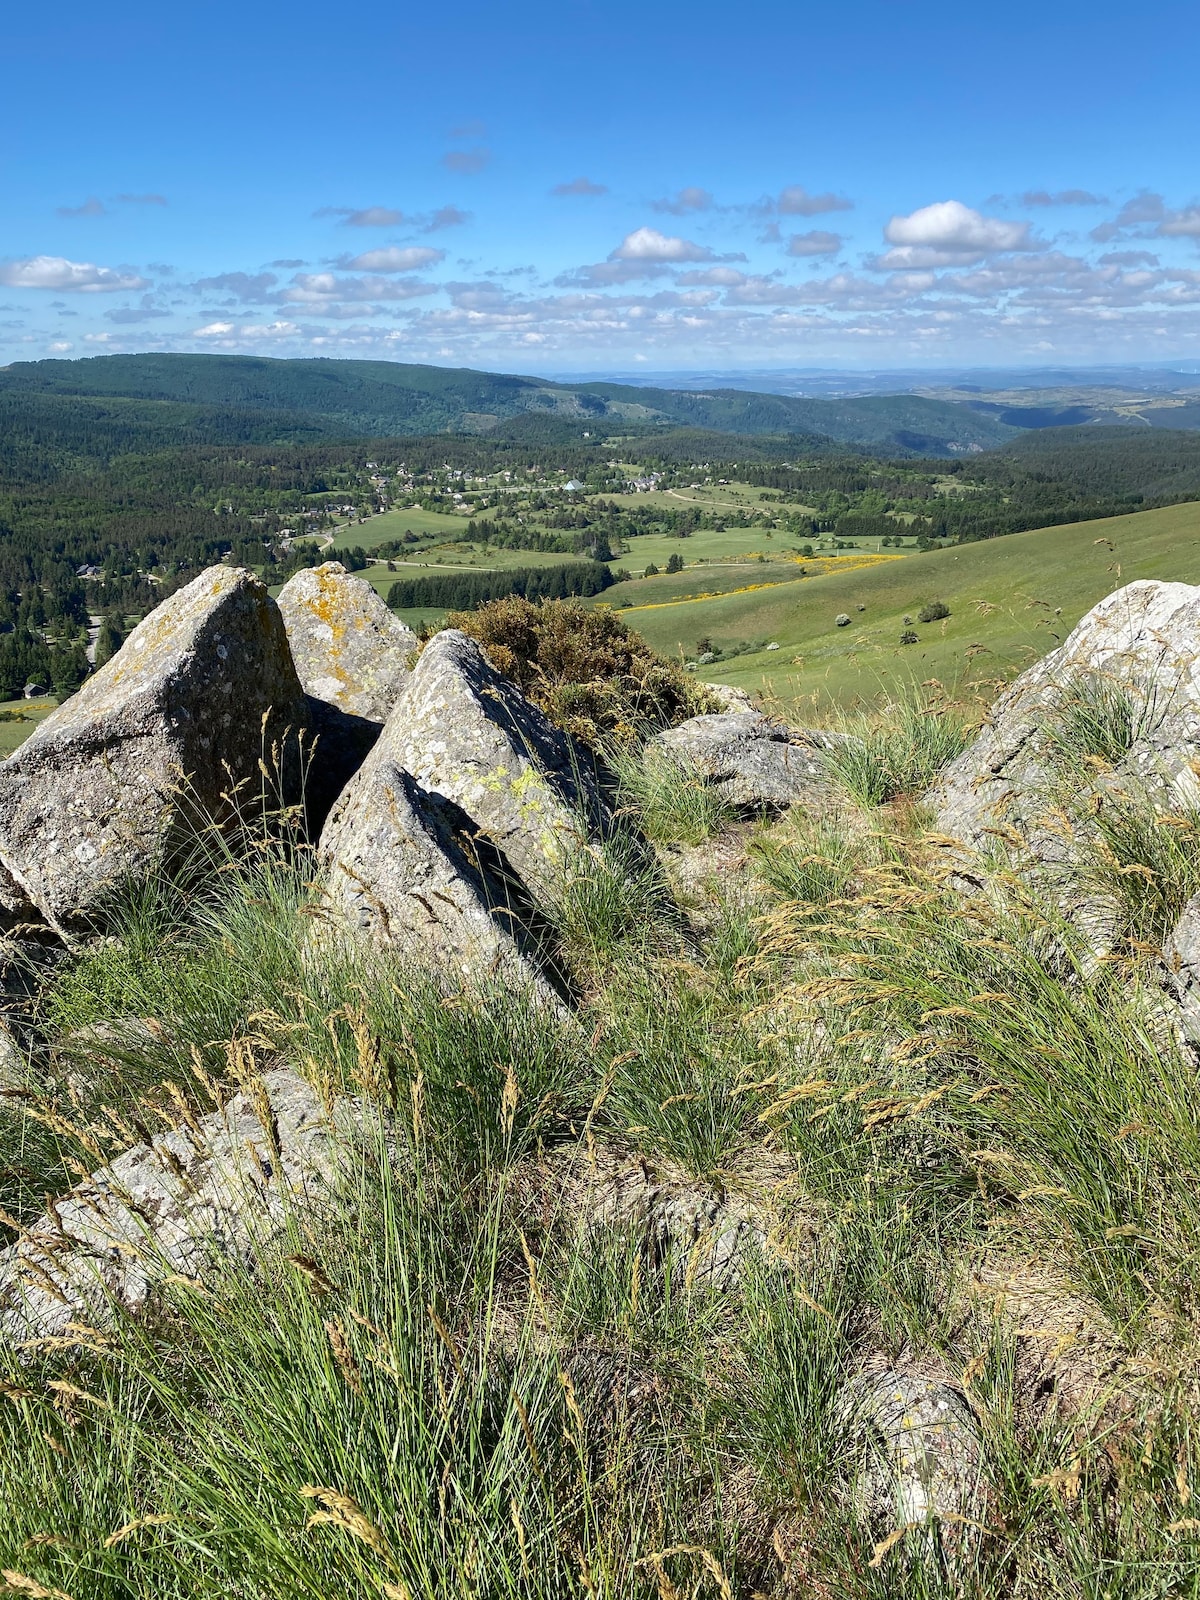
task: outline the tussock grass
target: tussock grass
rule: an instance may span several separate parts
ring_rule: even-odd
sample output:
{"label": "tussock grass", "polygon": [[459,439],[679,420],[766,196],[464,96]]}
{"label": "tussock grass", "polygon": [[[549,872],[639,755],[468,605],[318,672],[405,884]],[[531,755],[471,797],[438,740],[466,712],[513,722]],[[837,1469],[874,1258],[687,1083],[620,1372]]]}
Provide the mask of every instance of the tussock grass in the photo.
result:
{"label": "tussock grass", "polygon": [[693,764],[674,752],[652,746],[641,749],[616,747],[608,755],[619,781],[619,794],[622,804],[632,812],[645,836],[657,844],[700,845],[717,833],[732,819],[733,811]]}
{"label": "tussock grass", "polygon": [[[488,985],[451,994],[383,955],[306,946],[312,890],[308,856],[285,840],[117,903],[106,939],[85,946],[45,988],[37,1016],[43,1091],[0,1101],[3,1205],[26,1221],[95,1159],[105,1103],[152,1132],[177,1091],[210,1110],[197,1062],[222,1098],[255,1066],[290,1062],[324,1095],[355,1093],[378,1128],[335,1197],[291,1211],[284,1235],[237,1264],[166,1286],[146,1313],[56,1348],[0,1349],[0,1569],[13,1592],[103,1600],[204,1595],[556,1600],[750,1600],[1151,1596],[1200,1593],[1200,1392],[1194,1280],[1200,1237],[1197,1066],[1172,1043],[1148,971],[1095,959],[1081,933],[1016,877],[998,877],[990,899],[961,895],[911,812],[887,809],[787,820],[759,833],[750,853],[766,899],[715,891],[701,913],[678,905],[648,852],[621,835],[574,861],[550,920],[579,989],[573,1018]],[[991,1496],[969,1527],[905,1528],[857,1504],[844,1395],[866,1365],[933,1371],[969,1394],[982,1440]],[[739,1275],[726,1284],[654,1264],[636,1211],[616,1226],[582,1216],[569,1178],[595,1162],[670,1175],[759,1219]],[[1096,815],[1091,858],[1071,858],[1081,888],[1125,884],[1129,937],[1156,938],[1192,881],[1194,820],[1160,818],[1113,794]],[[914,710],[880,733],[886,796],[916,794],[962,732]],[[673,776],[628,801],[657,844],[694,843],[721,826]],[[1069,1300],[1031,1337],[986,1285],[1024,1261],[1054,1269]],[[1077,1306],[1100,1333],[1076,1340]]]}
{"label": "tussock grass", "polygon": [[966,747],[973,729],[964,711],[943,698],[922,699],[916,692],[890,699],[873,711],[843,715],[835,728],[844,738],[826,751],[824,759],[832,775],[856,802],[868,808],[902,799],[917,800],[929,786],[938,772]]}

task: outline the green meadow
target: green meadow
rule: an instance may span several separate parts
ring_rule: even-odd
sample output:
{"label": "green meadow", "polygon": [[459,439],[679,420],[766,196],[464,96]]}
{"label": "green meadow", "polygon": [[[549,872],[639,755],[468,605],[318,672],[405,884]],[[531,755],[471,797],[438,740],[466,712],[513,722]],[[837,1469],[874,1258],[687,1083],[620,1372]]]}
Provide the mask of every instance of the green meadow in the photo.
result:
{"label": "green meadow", "polygon": [[[1140,577],[1200,583],[1200,504],[1191,503],[1099,521],[1053,527],[808,578],[791,584],[622,614],[654,647],[671,654],[695,654],[697,641],[706,637],[725,649],[751,639],[777,643],[780,649],[743,654],[705,669],[704,677],[767,693],[787,705],[862,702],[903,685],[935,678],[971,699],[991,701],[998,687],[1062,641],[1079,618],[1106,593]],[[924,626],[915,620],[923,604],[937,598],[951,606],[951,617]],[[899,643],[905,630],[918,633],[917,644]],[[839,613],[851,616],[850,625],[838,629],[835,620]]]}

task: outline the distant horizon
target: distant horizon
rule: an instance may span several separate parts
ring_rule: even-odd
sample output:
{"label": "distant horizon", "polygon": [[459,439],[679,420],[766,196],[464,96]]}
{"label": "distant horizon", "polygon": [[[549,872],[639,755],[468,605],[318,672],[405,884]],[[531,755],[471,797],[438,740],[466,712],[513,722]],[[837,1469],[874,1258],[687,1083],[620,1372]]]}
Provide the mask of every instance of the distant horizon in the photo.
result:
{"label": "distant horizon", "polygon": [[24,10],[5,29],[7,162],[0,168],[0,361],[136,351],[389,359],[496,371],[730,373],[779,368],[847,372],[1137,366],[1200,360],[1200,114],[1192,80],[1200,39],[1200,12],[1190,0],[1162,0],[1143,24],[1112,0],[1014,1],[1000,13],[929,0],[904,8],[872,0],[836,8],[753,0],[733,15],[712,0],[609,1],[520,0],[504,9],[469,0],[450,10],[418,12],[366,2],[346,28],[309,0],[288,7],[212,0],[202,20],[140,0],[103,12],[66,0],[50,15]]}

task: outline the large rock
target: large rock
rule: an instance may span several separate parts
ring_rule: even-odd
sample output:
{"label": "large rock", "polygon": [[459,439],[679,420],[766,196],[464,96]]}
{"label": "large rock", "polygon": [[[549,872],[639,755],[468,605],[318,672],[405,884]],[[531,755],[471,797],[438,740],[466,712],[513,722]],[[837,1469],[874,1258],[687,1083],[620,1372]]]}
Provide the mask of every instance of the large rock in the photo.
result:
{"label": "large rock", "polygon": [[259,760],[281,750],[285,786],[289,782],[286,744],[303,726],[305,704],[278,609],[259,580],[245,570],[214,566],[169,598],[136,628],[120,651],[44,722],[0,769],[0,866],[60,934],[88,919],[119,880],[158,871],[175,850],[194,846],[196,826],[227,823],[262,806]]}
{"label": "large rock", "polygon": [[553,900],[568,862],[589,838],[608,830],[609,820],[589,757],[491,664],[477,643],[458,630],[445,630],[428,644],[389,722],[386,735],[393,760],[433,795],[453,802],[499,852],[520,881],[541,901]]}
{"label": "large rock", "polygon": [[310,725],[317,742],[305,789],[309,812],[317,825],[324,819],[338,794],[368,754],[410,676],[409,661],[419,645],[418,637],[392,613],[370,583],[349,574],[337,561],[300,571],[284,585],[278,600],[295,666],[310,707]]}
{"label": "large rock", "polygon": [[732,805],[740,807],[764,806],[781,807],[829,800],[832,790],[821,752],[830,747],[836,736],[820,732],[791,729],[756,711],[732,711],[695,717],[654,737],[649,748],[666,751],[698,770],[715,790]]}
{"label": "large rock", "polygon": [[[1130,781],[1157,793],[1165,806],[1194,806],[1200,799],[1200,783],[1193,765],[1200,750],[1200,588],[1148,580],[1133,583],[1107,596],[1081,620],[1063,644],[1023,674],[995,704],[979,737],[946,770],[927,797],[936,812],[938,830],[974,847],[985,846],[994,834],[1028,845],[1035,857],[1051,864],[1065,859],[1061,829],[1054,826],[1051,788],[1062,781],[1062,728],[1082,701],[1100,704],[1124,695],[1129,707],[1129,740],[1108,781]],[[1084,753],[1070,759],[1069,786],[1076,795],[1088,787],[1101,768]]]}
{"label": "large rock", "polygon": [[974,1414],[961,1390],[916,1373],[891,1369],[860,1375],[842,1401],[843,1424],[855,1450],[854,1496],[857,1511],[882,1531],[948,1519],[957,1524],[977,1517],[985,1493],[980,1436]]}
{"label": "large rock", "polygon": [[332,1121],[308,1085],[289,1069],[268,1070],[217,1112],[130,1149],[53,1204],[49,1214],[0,1255],[0,1336],[18,1343],[63,1337],[72,1321],[103,1326],[113,1306],[140,1312],[158,1284],[173,1273],[198,1278],[215,1259],[248,1260],[285,1225],[288,1215],[304,1211],[329,1190],[346,1166],[344,1157],[364,1135],[363,1107],[346,1097],[335,1102]]}
{"label": "large rock", "polygon": [[362,767],[347,786],[325,826],[318,847],[324,911],[315,931],[315,938],[346,935],[389,951],[458,983],[497,978],[546,994],[515,886],[506,884],[494,873],[488,855],[470,840],[471,829],[451,807],[430,797],[396,760],[401,724],[394,716]]}

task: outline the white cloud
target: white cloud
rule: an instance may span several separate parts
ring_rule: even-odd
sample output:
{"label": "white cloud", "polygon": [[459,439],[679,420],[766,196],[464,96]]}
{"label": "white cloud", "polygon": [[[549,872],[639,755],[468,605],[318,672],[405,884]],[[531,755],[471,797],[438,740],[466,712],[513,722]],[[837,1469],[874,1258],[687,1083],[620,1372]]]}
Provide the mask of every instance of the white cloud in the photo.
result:
{"label": "white cloud", "polygon": [[1181,210],[1170,214],[1160,224],[1157,231],[1160,236],[1169,237],[1190,237],[1200,240],[1200,204],[1193,204]]}
{"label": "white cloud", "polygon": [[702,285],[725,287],[734,287],[746,281],[746,274],[729,266],[714,266],[702,270],[681,273],[676,280],[681,286]]}
{"label": "white cloud", "polygon": [[231,322],[215,321],[193,331],[193,337],[200,338],[210,338],[224,336],[230,334],[234,331],[235,325]]}
{"label": "white cloud", "polygon": [[468,150],[452,150],[443,157],[443,164],[452,172],[467,175],[480,172],[490,162],[490,151],[481,147]]}
{"label": "white cloud", "polygon": [[16,288],[45,289],[61,292],[124,292],[148,287],[147,281],[129,268],[110,268],[88,263],[73,262],[63,257],[40,255],[0,264],[0,284]]}
{"label": "white cloud", "polygon": [[809,216],[852,209],[854,204],[846,197],[831,193],[811,194],[801,185],[790,185],[783,189],[774,204],[780,214]]}
{"label": "white cloud", "polygon": [[885,237],[894,248],[870,263],[876,270],[908,270],[967,264],[980,261],[990,254],[1039,249],[1038,243],[1030,237],[1030,223],[988,217],[956,200],[948,200],[923,207],[908,215],[894,215],[884,229]]}
{"label": "white cloud", "polygon": [[627,235],[620,245],[609,256],[610,261],[661,263],[690,262],[709,260],[714,256],[711,249],[680,237],[668,236],[651,227],[642,227]]}
{"label": "white cloud", "polygon": [[814,257],[835,255],[840,249],[842,244],[842,236],[832,232],[820,230],[811,230],[804,233],[792,235],[788,242],[788,254],[794,257]]}
{"label": "white cloud", "polygon": [[70,351],[73,347],[70,341],[60,341],[52,341],[48,346],[49,351],[56,354],[62,354]]}
{"label": "white cloud", "polygon": [[309,305],[324,308],[335,303],[400,301],[435,293],[438,286],[424,281],[409,279],[398,281],[383,276],[341,277],[331,272],[297,274],[280,297],[284,303]]}
{"label": "white cloud", "polygon": [[447,253],[443,250],[426,247],[387,247],[368,251],[352,258],[342,257],[336,265],[345,269],[385,273],[397,273],[414,271],[442,261]]}

